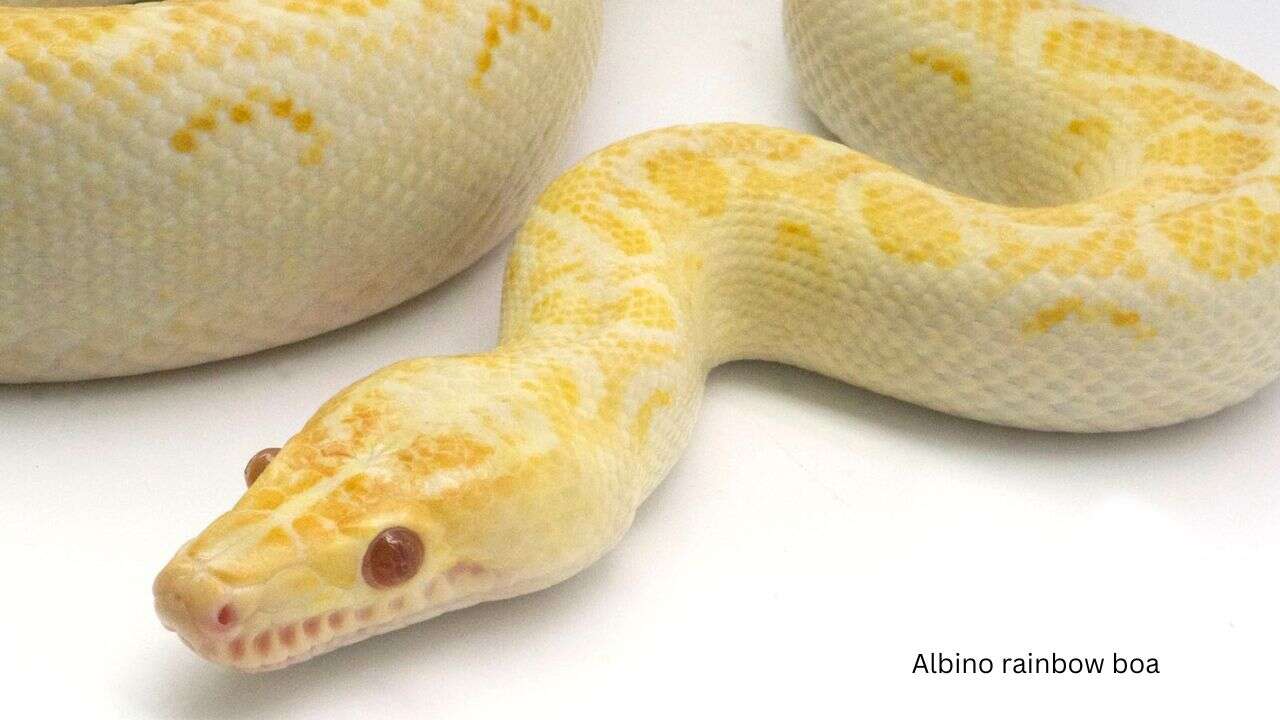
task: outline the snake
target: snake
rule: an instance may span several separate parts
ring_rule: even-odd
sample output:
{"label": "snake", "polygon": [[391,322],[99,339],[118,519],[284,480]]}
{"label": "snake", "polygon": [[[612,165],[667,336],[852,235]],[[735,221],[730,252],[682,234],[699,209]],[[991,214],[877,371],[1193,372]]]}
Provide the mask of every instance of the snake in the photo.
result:
{"label": "snake", "polygon": [[271,670],[458,608],[545,589],[585,569],[620,541],[645,499],[666,476],[689,441],[710,369],[741,359],[781,362],[944,413],[1027,430],[1087,433],[1141,430],[1197,419],[1249,398],[1280,373],[1280,94],[1256,75],[1201,47],[1091,7],[1061,0],[785,0],[782,16],[793,66],[805,101],[841,142],[786,129],[725,123],[663,128],[615,143],[581,161],[549,185],[523,220],[505,269],[499,342],[487,353],[403,359],[333,395],[284,445],[256,454],[244,473],[249,487],[234,506],[181,548],[155,579],[154,600],[164,624],[206,660],[244,671]]}
{"label": "snake", "polygon": [[[145,373],[233,357],[296,341],[360,320],[418,295],[468,266],[508,235],[553,175],[559,149],[585,93],[600,43],[602,3],[596,0],[170,0],[108,7],[0,7],[0,305],[0,383],[63,381]],[[0,5],[84,4],[86,0],[0,0]]]}

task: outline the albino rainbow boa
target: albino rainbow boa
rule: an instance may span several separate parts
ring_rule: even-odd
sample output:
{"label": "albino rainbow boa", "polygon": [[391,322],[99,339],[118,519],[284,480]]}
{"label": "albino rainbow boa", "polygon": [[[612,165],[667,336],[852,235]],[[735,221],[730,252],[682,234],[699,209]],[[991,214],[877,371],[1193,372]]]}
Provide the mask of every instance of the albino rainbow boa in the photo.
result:
{"label": "albino rainbow boa", "polygon": [[[1261,79],[1204,50],[1090,9],[1055,0],[787,0],[786,26],[807,101],[846,142],[894,163],[900,170],[831,142],[784,130],[730,124],[673,128],[626,140],[589,158],[551,185],[523,225],[507,270],[500,345],[485,355],[400,361],[334,396],[275,456],[254,458],[244,499],[181,550],[155,581],[156,604],[164,622],[209,660],[248,670],[275,668],[448,610],[545,588],[587,567],[615,543],[686,444],[709,368],[740,357],[783,361],[948,413],[1025,428],[1088,431],[1137,429],[1188,420],[1243,400],[1280,373],[1280,96]],[[347,22],[339,4],[312,0],[237,0],[134,9],[136,14],[169,12],[174,25],[138,25],[127,37],[182,36],[177,14],[251,20],[263,31],[294,29],[294,49],[309,47],[308,22],[331,43],[346,26],[381,52],[390,52],[411,4],[422,17],[441,11],[397,53],[431,55],[412,69],[401,63],[313,65],[327,77],[307,79],[286,62],[264,70],[262,100],[249,96],[249,75],[232,62],[220,72],[178,69],[191,94],[167,112],[190,113],[191,146],[175,135],[164,154],[145,132],[156,120],[115,122],[83,142],[128,142],[139,165],[163,159],[187,194],[223,180],[193,159],[229,164],[233,144],[227,113],[246,102],[259,123],[294,123],[309,110],[315,124],[275,159],[304,160],[324,128],[323,157],[347,154],[349,173],[323,176],[336,202],[289,218],[342,224],[345,242],[362,222],[379,255],[367,268],[331,267],[332,290],[342,305],[390,267],[418,273],[421,256],[400,260],[406,230],[424,222],[402,204],[420,190],[422,165],[409,136],[389,133],[384,147],[346,147],[345,122],[373,122],[371,114],[340,118],[332,110],[371,102],[404,107],[398,123],[427,112],[436,133],[469,133],[473,149],[442,175],[497,203],[488,182],[509,170],[523,188],[536,173],[499,167],[496,157],[533,161],[543,137],[558,134],[576,92],[552,70],[586,66],[597,3],[542,0],[499,2],[355,2],[367,13]],[[543,18],[560,39],[493,65],[493,86],[521,72],[516,63],[542,63],[517,100],[490,93],[483,104],[424,68],[466,61],[454,78],[462,89],[475,69],[480,16],[464,8],[491,7]],[[278,228],[268,187],[218,198],[234,223],[228,243],[248,243],[245,227]],[[50,26],[30,51],[54,55],[60,37],[96,32],[98,10],[29,17]],[[398,239],[381,246],[388,226],[350,207],[394,194]],[[39,181],[66,187],[63,171],[93,167],[93,153],[68,150]],[[459,264],[474,255],[482,214],[454,219]],[[494,119],[537,124],[537,133],[496,133],[509,148],[487,155]],[[10,83],[0,120],[10,123],[22,99],[55,91]],[[438,108],[409,92],[411,83],[430,85],[453,102]],[[379,187],[374,173],[408,165],[418,169]],[[5,148],[3,158],[55,158],[46,150]],[[301,168],[271,182],[314,189]],[[228,104],[209,107],[195,96],[219,88]],[[534,96],[537,122],[509,114]],[[387,293],[335,324],[418,288]],[[292,121],[270,110],[288,92]],[[129,263],[104,244],[96,260]],[[131,221],[96,214],[83,222]],[[273,328],[260,344],[286,340]]]}

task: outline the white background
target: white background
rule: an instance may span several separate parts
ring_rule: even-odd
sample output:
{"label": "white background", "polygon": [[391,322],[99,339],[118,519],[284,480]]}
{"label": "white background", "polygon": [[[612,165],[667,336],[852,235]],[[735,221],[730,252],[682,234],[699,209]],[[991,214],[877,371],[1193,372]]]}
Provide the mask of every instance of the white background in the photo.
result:
{"label": "white background", "polygon": [[[329,394],[380,366],[408,356],[479,351],[494,343],[504,247],[435,292],[351,328],[257,356],[152,376],[84,384],[0,388],[0,713],[8,716],[153,717],[682,717],[693,711],[738,715],[913,717],[942,711],[951,716],[1276,717],[1280,592],[1280,387],[1206,421],[1154,432],[1100,438],[1031,434],[956,420],[784,367],[740,363],[715,372],[691,447],[616,551],[582,575],[547,592],[455,613],[270,675],[244,676],[204,663],[161,628],[151,608],[150,580],[174,550],[242,493],[241,468],[252,451],[287,439]],[[563,165],[618,138],[681,121],[741,120],[821,131],[799,101],[786,60],[776,0],[606,0],[606,31],[600,68]],[[1101,5],[1201,42],[1280,83],[1280,3],[1111,0]],[[910,673],[917,651],[995,657],[1046,654],[1159,657],[1156,677],[926,677]]]}

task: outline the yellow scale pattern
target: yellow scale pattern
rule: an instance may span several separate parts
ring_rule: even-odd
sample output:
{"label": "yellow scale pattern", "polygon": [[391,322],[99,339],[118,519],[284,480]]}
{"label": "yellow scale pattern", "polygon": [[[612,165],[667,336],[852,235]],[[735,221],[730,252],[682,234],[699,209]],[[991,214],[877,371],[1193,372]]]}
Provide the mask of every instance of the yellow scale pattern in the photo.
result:
{"label": "yellow scale pattern", "polygon": [[552,22],[551,17],[545,13],[536,5],[526,0],[509,0],[506,8],[496,7],[488,11],[488,22],[484,35],[483,47],[476,56],[474,73],[470,81],[474,87],[481,88],[485,77],[493,67],[495,53],[502,44],[504,36],[514,35],[521,32],[530,23],[544,32],[551,31]]}
{"label": "yellow scale pattern", "polygon": [[[841,145],[785,130],[731,124],[669,128],[622,141],[578,164],[547,189],[518,236],[506,269],[500,345],[476,356],[405,360],[356,383],[322,407],[233,508],[176,556],[156,585],[159,599],[179,587],[193,615],[232,601],[244,617],[229,642],[187,626],[183,635],[209,658],[249,670],[281,666],[348,641],[465,605],[547,587],[590,564],[619,539],[640,504],[675,462],[689,436],[708,369],[729,359],[764,358],[800,365],[891,396],[978,420],[1030,428],[1087,432],[1143,428],[1187,420],[1238,402],[1280,374],[1280,164],[1276,157],[1280,96],[1255,76],[1197,47],[1093,10],[1055,0],[787,0],[787,31],[801,76],[828,126],[877,102],[884,117],[950,118],[932,137],[894,126],[875,129],[927,155],[940,137],[957,146],[975,130],[1044,152],[1018,156],[1025,198],[1058,202],[998,203],[949,192],[955,167],[913,177]],[[411,529],[428,549],[422,569],[401,587],[379,591],[360,581],[360,559],[376,534],[392,526]],[[496,53],[521,32],[552,27],[539,5],[512,0],[489,7],[481,50],[467,66],[473,90],[495,78]],[[201,136],[221,129],[235,103],[195,115],[185,131]],[[852,80],[878,92],[839,96]]]}

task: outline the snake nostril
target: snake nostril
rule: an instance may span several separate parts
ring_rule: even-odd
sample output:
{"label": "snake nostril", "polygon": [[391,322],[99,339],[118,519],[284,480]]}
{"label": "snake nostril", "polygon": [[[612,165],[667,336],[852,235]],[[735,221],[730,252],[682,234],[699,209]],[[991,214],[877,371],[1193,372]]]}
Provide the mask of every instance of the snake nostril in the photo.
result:
{"label": "snake nostril", "polygon": [[234,625],[238,619],[238,615],[234,607],[230,603],[222,606],[217,614],[216,618],[218,625],[224,628]]}

